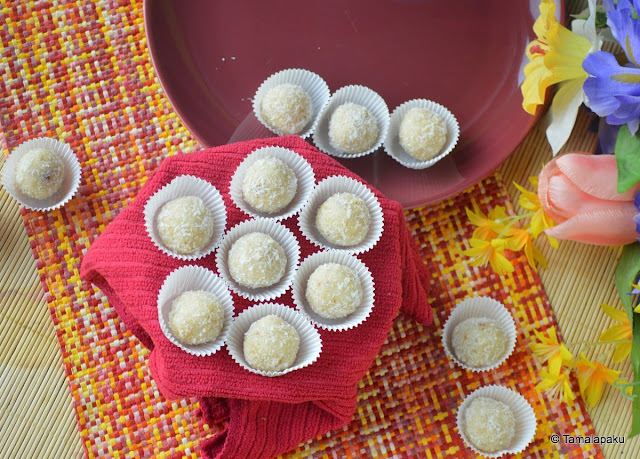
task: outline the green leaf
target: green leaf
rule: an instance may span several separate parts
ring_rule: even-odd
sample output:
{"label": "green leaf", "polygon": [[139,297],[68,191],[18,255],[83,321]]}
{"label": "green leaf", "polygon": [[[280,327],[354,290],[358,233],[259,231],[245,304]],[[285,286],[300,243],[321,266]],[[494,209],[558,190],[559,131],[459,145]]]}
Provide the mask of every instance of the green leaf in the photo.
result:
{"label": "green leaf", "polygon": [[[640,273],[640,244],[634,243],[625,246],[615,272],[615,284],[626,312],[632,325],[633,333],[633,337],[631,355],[631,365],[634,376],[634,382],[640,382],[640,314],[633,313],[635,297],[628,294],[632,289],[631,284],[636,282]],[[630,438],[640,433],[640,385],[633,385],[633,392],[635,397],[632,403],[632,428],[630,434]]]}
{"label": "green leaf", "polygon": [[619,131],[615,147],[615,155],[618,172],[617,187],[617,192],[621,194],[640,181],[640,137],[632,135],[627,125],[623,125]]}
{"label": "green leaf", "polygon": [[599,9],[596,13],[596,17],[595,24],[598,29],[607,27],[607,15],[603,5],[598,5],[598,8],[602,7],[602,10]]}
{"label": "green leaf", "polygon": [[[600,29],[607,27],[607,20],[606,9],[604,5],[596,5],[596,15],[595,22],[596,28]],[[586,6],[580,13],[571,15],[573,18],[587,20],[590,16],[590,8]]]}

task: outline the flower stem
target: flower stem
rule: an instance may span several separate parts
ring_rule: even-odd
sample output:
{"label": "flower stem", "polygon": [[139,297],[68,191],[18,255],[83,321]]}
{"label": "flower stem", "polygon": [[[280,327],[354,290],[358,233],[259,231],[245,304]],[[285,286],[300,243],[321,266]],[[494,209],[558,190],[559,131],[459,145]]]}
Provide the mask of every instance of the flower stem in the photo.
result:
{"label": "flower stem", "polygon": [[628,394],[626,390],[630,387],[632,387],[640,384],[640,381],[634,382],[632,383],[628,382],[623,378],[617,378],[612,385],[616,388],[620,390],[620,394],[624,397],[631,400],[635,399],[637,395],[633,394]]}
{"label": "flower stem", "polygon": [[[526,213],[528,214],[511,216],[508,218],[509,221],[501,232],[496,238],[497,239],[503,238],[501,237],[518,221],[523,219],[532,217],[535,213]],[[500,219],[496,221],[501,223],[507,219]]]}

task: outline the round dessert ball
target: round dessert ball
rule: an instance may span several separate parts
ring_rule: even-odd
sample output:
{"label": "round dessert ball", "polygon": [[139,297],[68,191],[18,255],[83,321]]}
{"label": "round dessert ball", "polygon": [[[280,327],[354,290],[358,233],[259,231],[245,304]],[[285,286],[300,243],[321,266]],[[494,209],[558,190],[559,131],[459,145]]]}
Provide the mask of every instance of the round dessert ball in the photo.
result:
{"label": "round dessert ball", "polygon": [[281,280],[285,273],[287,264],[287,258],[284,250],[278,242],[265,233],[255,232],[241,237],[234,243],[229,251],[227,263],[230,274],[235,281],[245,287],[252,288],[259,288],[268,287],[275,284]]}
{"label": "round dessert ball", "polygon": [[300,346],[300,338],[295,328],[283,319],[274,315],[268,315],[253,323],[245,334],[243,345],[244,357],[250,366],[261,371],[282,371],[292,366],[295,361]]}
{"label": "round dessert ball", "polygon": [[277,158],[270,157],[257,160],[253,165],[248,168],[243,178],[242,187],[243,196],[246,202],[252,207],[258,211],[268,213],[274,213],[284,208],[291,202],[295,195],[297,190],[297,178],[295,174],[284,162]]}
{"label": "round dessert ball", "polygon": [[172,332],[179,341],[188,345],[196,345],[206,343],[216,339],[224,326],[224,313],[223,306],[216,296],[207,291],[188,291],[180,295],[173,301],[169,315],[169,326]]}
{"label": "round dessert ball", "polygon": [[50,197],[60,190],[64,180],[65,168],[63,160],[54,152],[47,149],[38,148],[29,151],[22,156],[18,162],[16,169],[16,184],[22,193],[34,199],[45,199]]}
{"label": "round dessert ball", "polygon": [[468,439],[477,449],[487,453],[494,453],[508,448],[515,434],[515,418],[509,406],[492,398],[482,397],[478,397],[471,401],[464,413],[464,428]]}
{"label": "round dessert ball", "polygon": [[447,130],[444,120],[438,115],[425,108],[412,108],[406,113],[401,122],[399,130],[399,143],[409,155],[418,160],[423,161],[431,159],[437,156],[441,151],[447,140]]}
{"label": "round dessert ball", "polygon": [[213,215],[200,197],[188,196],[172,200],[163,205],[157,216],[156,223],[159,237],[164,245],[171,250],[180,254],[192,254],[204,248],[210,242],[214,229]]}
{"label": "round dessert ball", "polygon": [[328,132],[330,144],[336,149],[345,154],[358,154],[373,148],[377,142],[380,133],[380,129],[372,112],[364,106],[352,103],[348,103],[338,106],[331,116],[329,123],[329,130]]}
{"label": "round dessert ball", "polygon": [[260,108],[260,112],[264,120],[269,126],[282,135],[291,135],[300,133],[311,121],[313,114],[313,104],[310,96],[301,86],[292,84],[281,84],[269,90],[262,99]]}
{"label": "round dessert ball", "polygon": [[320,316],[329,319],[336,319],[343,318],[354,312],[361,302],[363,297],[363,289],[361,281],[352,268],[336,263],[325,263],[317,268],[308,278],[306,290],[306,298],[313,311]]}
{"label": "round dessert ball", "polygon": [[497,322],[491,319],[485,318],[469,318],[458,324],[454,329],[452,335],[452,345],[455,356],[463,363],[473,368],[480,368],[490,366],[496,363],[503,357],[507,343],[504,332]]}
{"label": "round dessert ball", "polygon": [[316,217],[316,226],[321,235],[329,242],[336,245],[345,247],[357,245],[364,240],[369,230],[370,221],[370,217],[368,209],[364,201],[359,197],[351,193],[336,193],[330,197],[319,207]]}

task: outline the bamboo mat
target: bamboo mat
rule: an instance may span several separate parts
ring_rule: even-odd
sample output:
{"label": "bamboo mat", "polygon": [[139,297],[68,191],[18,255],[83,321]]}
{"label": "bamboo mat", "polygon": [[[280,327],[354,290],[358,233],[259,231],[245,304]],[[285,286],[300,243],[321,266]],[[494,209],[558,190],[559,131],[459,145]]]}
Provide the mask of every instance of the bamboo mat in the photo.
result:
{"label": "bamboo mat", "polygon": [[[17,203],[0,186],[0,458],[80,458],[84,456],[56,336],[27,236]],[[4,156],[0,154],[0,169],[4,163]]]}
{"label": "bamboo mat", "polygon": [[[14,457],[65,458],[82,457],[83,453],[55,335],[29,245],[17,205],[0,188],[0,426],[0,457]],[[618,303],[613,284],[613,274],[619,250],[562,242],[560,250],[554,251],[546,246],[542,247],[551,267],[541,275],[566,341],[594,340],[611,322],[599,309],[600,302]],[[535,129],[500,170],[507,185],[513,180],[524,183],[528,175],[537,173],[542,163],[549,160],[550,152],[543,135]],[[628,433],[631,405],[616,394],[606,391],[601,404],[591,412],[596,431],[600,435]],[[569,150],[593,150],[596,136],[587,134],[588,116],[582,114],[568,146]],[[640,438],[624,445],[603,447],[606,457],[631,457],[633,451],[640,451]],[[619,366],[625,376],[631,374],[627,363]],[[605,363],[610,363],[610,352],[605,352]],[[510,195],[515,198],[515,187],[509,186]],[[593,350],[586,349],[587,356],[593,356]]]}

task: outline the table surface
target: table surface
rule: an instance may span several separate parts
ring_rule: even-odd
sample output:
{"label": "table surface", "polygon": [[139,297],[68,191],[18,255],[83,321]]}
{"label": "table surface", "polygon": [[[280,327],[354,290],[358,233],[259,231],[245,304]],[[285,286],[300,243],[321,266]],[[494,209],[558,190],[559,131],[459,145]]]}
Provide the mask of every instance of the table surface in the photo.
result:
{"label": "table surface", "polygon": [[[84,455],[63,367],[59,348],[18,206],[0,187],[0,426],[0,457],[76,458]],[[553,250],[545,242],[539,245],[549,263],[549,269],[541,271],[541,276],[566,342],[595,341],[601,332],[613,322],[601,312],[599,305],[603,302],[620,306],[613,282],[613,274],[621,248],[598,247],[562,241],[559,250]],[[552,157],[544,135],[544,118],[499,170],[513,200],[517,200],[517,191],[511,182],[524,183],[529,175],[537,175],[542,164]],[[597,435],[626,435],[630,428],[631,404],[610,388],[606,388],[600,405],[590,411]],[[565,151],[591,151],[595,150],[596,136],[588,132],[591,116],[581,113]],[[602,445],[607,458],[634,456],[632,452],[640,451],[640,436],[621,445]],[[614,366],[608,349],[584,348],[587,357],[594,357],[601,351],[604,363],[622,371],[623,377],[632,375],[628,361]],[[5,161],[0,155],[0,169]]]}

